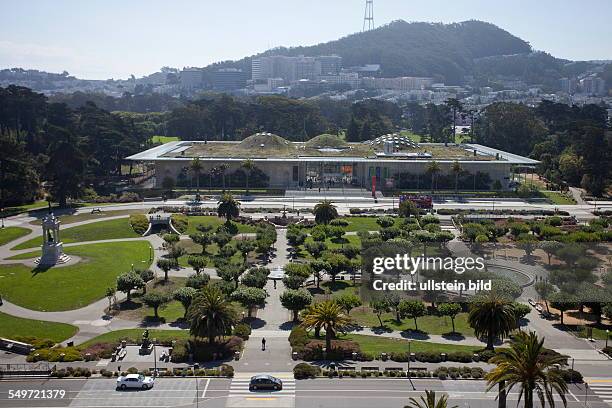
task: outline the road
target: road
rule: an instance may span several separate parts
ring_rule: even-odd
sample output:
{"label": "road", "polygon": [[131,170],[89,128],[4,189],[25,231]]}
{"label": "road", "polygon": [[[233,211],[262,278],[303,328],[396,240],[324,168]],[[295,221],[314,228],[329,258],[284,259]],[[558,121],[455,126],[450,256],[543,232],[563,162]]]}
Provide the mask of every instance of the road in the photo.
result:
{"label": "road", "polygon": [[[453,380],[417,379],[410,382],[406,379],[342,379],[292,380],[289,373],[279,374],[284,380],[284,389],[280,392],[248,392],[248,377],[245,372],[242,376],[232,379],[159,378],[153,390],[144,391],[116,391],[114,379],[82,379],[6,381],[0,381],[0,406],[9,408],[44,407],[73,407],[77,408],[110,407],[161,407],[254,408],[266,407],[275,408],[362,408],[378,407],[399,408],[406,406],[410,397],[420,397],[426,389],[448,394],[450,406],[477,408],[487,408],[496,407],[495,392],[486,393],[484,381],[468,380]],[[612,379],[593,379],[585,402],[585,385],[572,385],[567,396],[569,408],[587,407],[594,408],[607,408],[611,407],[593,392],[612,401]],[[8,399],[10,390],[65,390],[65,398],[49,399]],[[516,406],[518,395],[515,391],[508,396],[508,407]],[[558,406],[562,406],[561,400],[557,399]]]}

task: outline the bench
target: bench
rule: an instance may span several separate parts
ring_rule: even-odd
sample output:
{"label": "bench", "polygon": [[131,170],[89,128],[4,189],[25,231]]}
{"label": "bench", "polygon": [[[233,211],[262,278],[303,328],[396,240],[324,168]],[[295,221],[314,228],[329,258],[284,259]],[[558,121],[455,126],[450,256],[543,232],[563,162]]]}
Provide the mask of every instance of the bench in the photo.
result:
{"label": "bench", "polygon": [[363,366],[365,367],[361,367],[361,371],[379,371],[379,367],[369,366]]}
{"label": "bench", "polygon": [[384,370],[387,371],[403,371],[403,368],[399,367],[385,367]]}

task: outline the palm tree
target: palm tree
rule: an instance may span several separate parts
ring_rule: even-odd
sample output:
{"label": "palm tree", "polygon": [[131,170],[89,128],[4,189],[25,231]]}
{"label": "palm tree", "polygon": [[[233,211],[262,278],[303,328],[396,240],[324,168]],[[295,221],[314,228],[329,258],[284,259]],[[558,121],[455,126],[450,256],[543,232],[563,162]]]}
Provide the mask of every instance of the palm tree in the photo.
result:
{"label": "palm tree", "polygon": [[190,324],[190,333],[195,336],[203,338],[207,337],[210,344],[214,344],[217,337],[223,335],[229,331],[234,324],[238,322],[238,315],[232,304],[228,301],[223,293],[216,286],[205,286],[193,300],[188,310],[186,319]]}
{"label": "palm tree", "polygon": [[475,299],[471,305],[468,320],[469,324],[474,329],[475,337],[486,337],[487,341],[487,349],[494,350],[494,342],[496,338],[506,336],[517,327],[517,321],[512,302],[505,298],[494,293],[490,293]]}
{"label": "palm tree", "polygon": [[338,216],[338,213],[335,207],[330,200],[324,200],[315,205],[313,212],[315,216],[315,220],[317,224],[327,224]]}
{"label": "palm tree", "polygon": [[524,408],[533,408],[533,392],[536,391],[542,407],[548,403],[551,407],[555,407],[553,391],[559,395],[566,407],[566,400],[565,395],[568,391],[568,387],[559,370],[552,369],[557,365],[565,365],[566,357],[545,353],[544,345],[544,338],[539,339],[535,332],[519,332],[511,343],[510,348],[501,349],[490,361],[498,366],[484,376],[488,383],[487,391],[500,384],[500,391],[505,395],[517,384],[520,388],[519,404],[524,395],[525,403]]}
{"label": "palm tree", "polygon": [[438,172],[439,174],[441,170],[441,167],[437,161],[433,160],[427,164],[426,171],[426,173],[431,175],[431,184],[432,192],[436,191],[435,190],[435,180],[437,176]]}
{"label": "palm tree", "polygon": [[447,395],[443,394],[437,402],[436,399],[436,395],[435,391],[425,390],[426,397],[421,396],[419,401],[412,397],[409,400],[410,404],[404,408],[458,408],[458,406],[448,407]]}
{"label": "palm tree", "polygon": [[240,203],[229,193],[224,193],[218,202],[217,210],[219,217],[225,217],[228,223],[232,220],[231,219],[239,216],[240,207]]}
{"label": "palm tree", "polygon": [[242,162],[241,166],[245,169],[246,181],[246,193],[248,196],[249,190],[249,178],[251,174],[251,173],[255,167],[253,160],[249,159],[247,159]]}
{"label": "palm tree", "polygon": [[327,300],[314,305],[305,312],[301,326],[307,329],[321,329],[325,330],[326,349],[331,350],[331,341],[335,336],[338,331],[343,331],[351,323],[351,319],[344,312],[338,303],[332,300]]}
{"label": "palm tree", "polygon": [[196,179],[196,196],[200,195],[199,194],[199,189],[200,175],[203,168],[203,166],[198,157],[196,157],[191,161],[190,166],[190,171],[195,175]]}
{"label": "palm tree", "polygon": [[452,165],[451,167],[451,171],[454,175],[455,181],[455,193],[457,193],[458,189],[458,178],[463,172],[464,171],[459,161],[455,160]]}
{"label": "palm tree", "polygon": [[227,164],[223,163],[217,167],[219,174],[221,174],[222,178],[222,189],[225,193],[225,174],[229,167]]}

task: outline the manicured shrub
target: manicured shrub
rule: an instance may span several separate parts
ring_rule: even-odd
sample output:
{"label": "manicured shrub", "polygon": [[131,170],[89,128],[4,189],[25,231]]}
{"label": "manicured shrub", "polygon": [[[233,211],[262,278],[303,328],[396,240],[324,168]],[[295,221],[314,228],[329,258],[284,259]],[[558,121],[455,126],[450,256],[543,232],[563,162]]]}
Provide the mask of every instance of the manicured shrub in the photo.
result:
{"label": "manicured shrub", "polygon": [[135,233],[140,235],[144,234],[147,230],[149,225],[149,220],[145,215],[141,214],[132,214],[129,218],[130,224]]}
{"label": "manicured shrub", "polygon": [[317,366],[311,365],[307,363],[299,363],[294,367],[293,371],[295,379],[300,379],[313,378],[321,374],[321,368]]}
{"label": "manicured shrub", "polygon": [[249,324],[243,323],[238,323],[234,328],[233,333],[234,335],[239,337],[243,339],[244,340],[248,340],[251,333],[251,327]]}
{"label": "manicured shrub", "polygon": [[171,218],[172,224],[177,231],[181,233],[185,233],[187,231],[188,225],[189,220],[187,216],[183,214],[172,214]]}

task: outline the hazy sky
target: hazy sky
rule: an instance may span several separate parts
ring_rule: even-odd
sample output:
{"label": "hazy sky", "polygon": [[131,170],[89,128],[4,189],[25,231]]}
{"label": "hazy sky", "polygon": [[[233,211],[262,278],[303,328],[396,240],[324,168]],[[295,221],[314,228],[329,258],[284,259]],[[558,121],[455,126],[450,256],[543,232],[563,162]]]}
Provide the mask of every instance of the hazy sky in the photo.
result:
{"label": "hazy sky", "polygon": [[[309,45],[334,39],[361,30],[365,0],[229,0],[221,1],[199,0],[0,0],[0,68],[13,67],[33,68],[55,72],[66,70],[79,77],[97,79],[124,78],[132,74],[139,76],[156,71],[163,66],[204,66],[215,61],[240,58],[276,46]],[[410,21],[456,22],[471,19],[489,21],[530,42],[535,49],[547,51],[558,57],[573,59],[612,59],[612,0],[374,0],[376,26],[398,19]]]}

